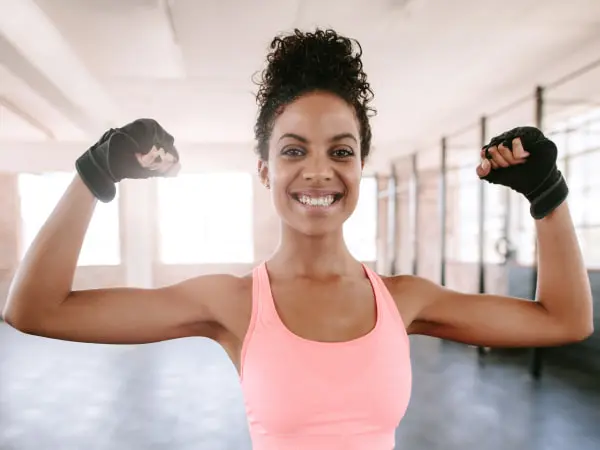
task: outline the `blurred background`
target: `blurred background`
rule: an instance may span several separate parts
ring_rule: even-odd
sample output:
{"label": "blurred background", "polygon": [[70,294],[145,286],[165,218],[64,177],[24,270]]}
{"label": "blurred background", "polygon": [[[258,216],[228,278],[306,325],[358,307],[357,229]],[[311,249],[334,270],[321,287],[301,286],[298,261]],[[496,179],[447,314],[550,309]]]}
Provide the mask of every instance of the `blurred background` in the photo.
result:
{"label": "blurred background", "polygon": [[[461,291],[498,293],[533,298],[535,291],[535,228],[524,199],[508,190],[481,183],[474,173],[482,143],[513,126],[532,125],[542,128],[559,146],[560,167],[570,184],[570,203],[597,304],[600,293],[600,115],[600,2],[592,0],[457,0],[450,2],[427,0],[248,0],[0,0],[0,306],[20,259],[74,174],[74,160],[108,128],[142,117],[156,118],[176,139],[184,167],[176,179],[121,182],[115,202],[98,205],[79,262],[74,288],[121,286],[158,287],[204,273],[245,273],[270,255],[278,241],[279,225],[268,194],[256,177],[253,130],[256,113],[252,75],[262,69],[269,42],[276,34],[296,28],[331,27],[360,41],[364,51],[364,64],[375,93],[374,149],[363,179],[359,206],[344,229],[352,253],[384,275],[413,273]],[[204,339],[189,339],[142,346],[110,346],[68,343],[24,335],[0,323],[0,450],[79,449],[251,449],[236,371],[218,345]],[[411,337],[415,382],[412,404],[397,432],[398,449],[599,449],[600,441],[600,336],[598,332],[585,342],[560,348],[511,350],[475,348],[423,337]]]}

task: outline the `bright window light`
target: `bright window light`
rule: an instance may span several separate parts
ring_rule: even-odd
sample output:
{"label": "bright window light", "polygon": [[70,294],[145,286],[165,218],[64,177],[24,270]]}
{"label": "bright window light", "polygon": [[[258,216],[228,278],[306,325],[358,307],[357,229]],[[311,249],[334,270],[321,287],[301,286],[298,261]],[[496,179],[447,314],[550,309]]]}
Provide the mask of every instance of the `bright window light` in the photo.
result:
{"label": "bright window light", "polygon": [[[67,172],[53,172],[55,173],[32,174],[19,174],[18,185],[20,199],[21,221],[21,257],[23,257],[26,251],[64,193],[75,174]],[[78,261],[78,265],[85,266],[120,265],[119,201],[118,190],[117,195],[113,201],[107,204],[98,202],[84,241]]]}
{"label": "bright window light", "polygon": [[368,262],[376,261],[377,214],[377,183],[375,177],[365,177],[361,180],[359,200],[356,209],[352,215],[344,225],[344,237],[348,248],[355,258],[361,261]]}
{"label": "bright window light", "polygon": [[252,176],[248,173],[229,172],[213,174],[182,174],[175,178],[158,178],[158,225],[160,238],[159,255],[161,262],[168,264],[252,263],[254,259],[253,236],[253,193]]}

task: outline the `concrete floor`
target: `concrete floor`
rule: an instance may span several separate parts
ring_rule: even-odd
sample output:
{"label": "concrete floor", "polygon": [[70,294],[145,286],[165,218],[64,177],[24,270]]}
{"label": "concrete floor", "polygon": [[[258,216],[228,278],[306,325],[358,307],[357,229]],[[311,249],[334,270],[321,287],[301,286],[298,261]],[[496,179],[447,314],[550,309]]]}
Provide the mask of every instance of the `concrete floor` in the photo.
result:
{"label": "concrete floor", "polygon": [[[204,339],[190,339],[150,345],[121,347],[69,343],[25,336],[0,323],[0,450],[250,450],[250,445],[240,389],[234,369],[218,346]],[[397,432],[397,449],[408,450],[570,450],[600,449],[600,378],[558,368],[548,368],[541,383],[532,382],[520,359],[499,354],[490,355],[481,366],[472,348],[427,338],[413,338],[414,392],[408,413]]]}

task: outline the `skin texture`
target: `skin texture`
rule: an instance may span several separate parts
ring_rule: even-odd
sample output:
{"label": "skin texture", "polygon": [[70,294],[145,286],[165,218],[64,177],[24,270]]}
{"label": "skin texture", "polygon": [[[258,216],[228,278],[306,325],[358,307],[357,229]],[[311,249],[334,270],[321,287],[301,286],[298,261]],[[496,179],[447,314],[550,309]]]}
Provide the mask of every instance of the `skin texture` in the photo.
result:
{"label": "skin texture", "polygon": [[[354,110],[333,94],[318,92],[305,95],[286,107],[275,122],[271,137],[268,160],[258,162],[259,176],[271,194],[274,205],[281,219],[281,242],[267,264],[277,309],[285,325],[298,336],[317,341],[345,341],[368,333],[374,327],[376,314],[372,290],[359,262],[352,257],[343,240],[342,225],[356,207],[363,164],[360,158],[359,129]],[[205,336],[220,343],[239,370],[240,350],[251,317],[251,276],[212,275],[199,277],[161,289],[126,289],[120,288],[73,291],[72,284],[78,254],[96,202],[77,175],[30,248],[13,281],[4,313],[5,321],[25,333],[66,340],[103,343],[144,343],[191,336]],[[585,339],[592,331],[592,296],[568,207],[565,203],[547,217],[536,222],[539,241],[539,273],[537,302],[499,296],[465,294],[446,289],[419,277],[402,275],[384,278],[409,333],[427,335],[483,346],[540,346],[565,344]],[[527,155],[518,142],[513,142],[514,154],[504,147],[491,149],[492,161],[483,160],[473,176],[483,176],[489,171],[525,162]],[[344,194],[329,212],[309,211],[294,198],[294,194],[318,190]]]}

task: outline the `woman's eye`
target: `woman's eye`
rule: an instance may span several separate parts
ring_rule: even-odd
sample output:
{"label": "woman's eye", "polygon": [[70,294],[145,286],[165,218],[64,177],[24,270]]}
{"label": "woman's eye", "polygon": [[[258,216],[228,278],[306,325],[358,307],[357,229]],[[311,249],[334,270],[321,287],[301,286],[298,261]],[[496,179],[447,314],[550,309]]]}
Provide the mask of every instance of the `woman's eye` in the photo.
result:
{"label": "woman's eye", "polygon": [[302,156],[304,152],[302,149],[296,148],[286,148],[282,153],[287,156],[295,157]]}
{"label": "woman's eye", "polygon": [[332,152],[334,157],[339,158],[344,158],[349,157],[354,155],[354,153],[352,150],[348,149],[337,149]]}

